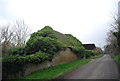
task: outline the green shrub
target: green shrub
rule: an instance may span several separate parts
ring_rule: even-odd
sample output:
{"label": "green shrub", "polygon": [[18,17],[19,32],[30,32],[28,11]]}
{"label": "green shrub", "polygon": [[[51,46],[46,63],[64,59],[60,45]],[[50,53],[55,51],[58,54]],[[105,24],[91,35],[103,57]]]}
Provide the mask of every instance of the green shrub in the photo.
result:
{"label": "green shrub", "polygon": [[46,25],[43,29],[39,30],[38,31],[33,33],[32,35],[31,33],[31,36],[26,45],[25,49],[25,53],[28,55],[29,54],[33,54],[40,51],[41,52],[49,53],[54,55],[54,54],[60,50],[62,50],[65,46],[60,42],[62,41],[57,40],[57,38],[56,34],[55,34],[53,29],[51,27],[47,26]]}
{"label": "green shrub", "polygon": [[56,40],[49,37],[35,37],[37,38],[32,39],[34,38],[29,39],[29,40],[26,45],[26,49],[25,47],[26,51],[27,54],[32,54],[40,51],[43,52],[47,53],[54,54],[60,50],[62,50],[64,46],[63,45],[61,42],[57,41]]}
{"label": "green shrub", "polygon": [[94,55],[95,53],[95,52],[91,50],[87,50],[82,47],[72,47],[73,52],[77,55],[78,58],[83,58],[85,56],[87,58]]}
{"label": "green shrub", "polygon": [[38,31],[33,33],[32,35],[31,33],[31,38],[38,37],[36,36],[41,37],[39,36],[44,37],[49,37],[55,39],[57,38],[55,32],[54,34],[54,30],[49,26],[45,26],[43,29],[39,30]]}
{"label": "green shrub", "polygon": [[82,47],[77,47],[73,46],[72,48],[73,52],[77,55],[78,58],[83,58],[85,53],[85,49]]}
{"label": "green shrub", "polygon": [[78,56],[76,57],[83,58],[85,55],[86,57],[87,58],[94,55],[95,53],[95,52],[91,50],[87,50],[82,47],[72,47],[73,52],[76,52],[74,53]]}
{"label": "green shrub", "polygon": [[20,55],[24,55],[25,54],[25,50],[24,47],[21,47],[17,48],[13,48],[8,50],[8,54],[11,55],[15,55],[19,54]]}
{"label": "green shrub", "polygon": [[85,53],[85,48],[83,47],[81,42],[75,37],[70,34],[65,34],[69,40],[70,44],[70,46],[68,47],[72,48],[73,52],[77,55],[78,58],[83,58]]}
{"label": "green shrub", "polygon": [[87,58],[94,55],[96,53],[94,51],[90,50],[85,50],[85,54],[86,58]]}

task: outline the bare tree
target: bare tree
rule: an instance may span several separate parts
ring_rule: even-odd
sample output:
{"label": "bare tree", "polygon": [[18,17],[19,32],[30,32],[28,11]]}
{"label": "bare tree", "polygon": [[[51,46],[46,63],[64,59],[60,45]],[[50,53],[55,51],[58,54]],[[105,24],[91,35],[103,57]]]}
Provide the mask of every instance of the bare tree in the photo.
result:
{"label": "bare tree", "polygon": [[14,30],[15,36],[14,34],[15,39],[14,39],[18,47],[25,45],[27,39],[30,34],[30,32],[29,27],[23,22],[25,21],[16,21],[14,25]]}
{"label": "bare tree", "polygon": [[0,26],[0,39],[1,37],[0,41],[0,45],[2,45],[2,54],[6,54],[8,49],[15,47],[19,47],[24,46],[30,33],[29,27],[23,22],[25,21],[17,21],[14,23],[12,24],[14,25],[10,24],[2,26]]}
{"label": "bare tree", "polygon": [[2,28],[1,31],[1,42],[4,41],[8,41],[12,40],[13,36],[12,38],[13,34],[13,31],[11,27],[10,29],[10,25],[8,25],[0,27]]}
{"label": "bare tree", "polygon": [[115,54],[119,53],[120,45],[120,20],[116,17],[115,16],[113,17],[114,23],[112,24],[111,25],[113,29],[108,32],[108,35],[107,40],[110,51]]}
{"label": "bare tree", "polygon": [[104,53],[106,54],[110,54],[111,53],[111,49],[110,44],[106,45],[104,47]]}
{"label": "bare tree", "polygon": [[2,46],[2,53],[5,54],[7,49],[9,49],[12,45],[12,41],[14,37],[13,34],[14,32],[11,26],[10,25],[10,24],[2,26],[1,25],[0,35],[0,39],[1,37],[0,42]]}

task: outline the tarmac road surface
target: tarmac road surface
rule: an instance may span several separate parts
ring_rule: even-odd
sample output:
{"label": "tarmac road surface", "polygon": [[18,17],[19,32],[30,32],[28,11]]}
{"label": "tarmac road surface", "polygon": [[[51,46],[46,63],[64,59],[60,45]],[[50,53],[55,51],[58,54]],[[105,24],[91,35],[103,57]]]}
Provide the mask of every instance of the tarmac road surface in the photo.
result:
{"label": "tarmac road surface", "polygon": [[92,61],[85,65],[69,73],[64,75],[64,76],[61,77],[61,79],[118,79],[118,69],[117,65],[113,59],[112,59],[110,55],[107,54],[102,57],[97,59],[92,59]]}

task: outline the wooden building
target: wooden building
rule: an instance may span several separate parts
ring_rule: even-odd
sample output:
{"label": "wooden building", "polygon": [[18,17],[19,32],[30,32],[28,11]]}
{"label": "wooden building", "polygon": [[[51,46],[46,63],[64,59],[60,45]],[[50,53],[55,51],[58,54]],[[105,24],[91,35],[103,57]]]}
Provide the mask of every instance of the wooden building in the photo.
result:
{"label": "wooden building", "polygon": [[96,48],[95,44],[82,44],[84,48],[90,50],[94,50]]}

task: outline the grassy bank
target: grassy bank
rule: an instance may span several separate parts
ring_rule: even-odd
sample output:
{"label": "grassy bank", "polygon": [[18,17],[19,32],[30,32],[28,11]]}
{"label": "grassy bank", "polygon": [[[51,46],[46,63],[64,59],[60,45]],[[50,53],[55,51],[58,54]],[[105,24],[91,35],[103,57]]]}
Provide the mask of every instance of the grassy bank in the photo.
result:
{"label": "grassy bank", "polygon": [[119,65],[120,63],[120,57],[118,56],[116,56],[112,55],[112,57]]}
{"label": "grassy bank", "polygon": [[77,69],[76,68],[81,66],[89,62],[91,60],[89,59],[80,59],[82,60],[77,60],[64,64],[63,64],[56,66],[41,70],[38,71],[33,73],[33,74],[28,75],[23,77],[17,78],[20,79],[24,80],[27,79],[42,79],[40,80],[45,79],[52,79],[64,74],[64,73],[72,71],[73,69]]}
{"label": "grassy bank", "polygon": [[102,57],[104,54],[99,54],[101,55],[98,55],[90,57],[90,59],[94,59]]}

